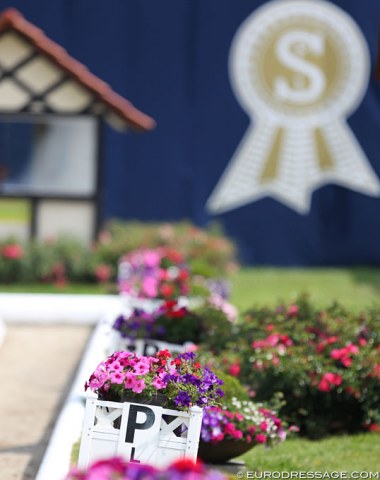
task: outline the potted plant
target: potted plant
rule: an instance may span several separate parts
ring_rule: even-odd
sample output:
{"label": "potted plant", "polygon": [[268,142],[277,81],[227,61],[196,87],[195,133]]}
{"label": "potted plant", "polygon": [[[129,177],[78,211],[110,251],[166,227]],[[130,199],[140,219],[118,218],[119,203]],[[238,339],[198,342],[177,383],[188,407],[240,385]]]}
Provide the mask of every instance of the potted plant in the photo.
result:
{"label": "potted plant", "polygon": [[[163,247],[159,247],[155,249],[143,249],[134,251],[122,257],[119,263],[118,283],[120,293],[128,296],[129,299],[133,298],[146,299],[171,299],[188,295],[189,291],[189,280],[190,276],[189,271],[182,254],[173,248]],[[141,302],[134,302],[134,304],[141,304]]]}
{"label": "potted plant", "polygon": [[210,369],[201,366],[196,360],[195,354],[190,352],[183,353],[173,359],[169,351],[164,350],[157,353],[154,357],[144,356],[126,351],[116,352],[100,363],[85,384],[85,390],[89,389],[96,393],[101,400],[117,402],[132,401],[138,403],[147,403],[156,404],[181,410],[187,410],[191,405],[196,405],[202,408],[207,406],[216,405],[223,392],[220,387],[223,383]]}
{"label": "potted plant", "polygon": [[[153,311],[138,308],[134,308],[129,314],[122,314],[117,317],[113,325],[115,333],[113,347],[114,351],[121,348],[126,349],[132,345],[135,351],[139,344],[136,340],[149,340],[152,345],[157,344],[170,350],[179,352],[184,350],[184,344],[190,342],[195,344],[202,343],[206,345],[208,349],[216,352],[223,348],[233,335],[234,324],[226,311],[222,309],[222,305],[208,302],[202,304],[196,308],[191,308],[183,305],[179,302],[173,300],[165,302]],[[163,346],[158,342],[169,342]],[[141,348],[139,353],[147,353]]]}
{"label": "potted plant", "polygon": [[[242,455],[257,445],[272,446],[286,439],[287,430],[285,425],[272,408],[252,402],[244,388],[237,379],[218,371],[218,377],[223,378],[225,395],[222,401],[222,405],[206,407],[203,415],[201,431],[201,437],[198,454],[201,459],[207,463],[223,463],[232,458]],[[271,401],[278,407],[281,402],[281,398],[275,398]]]}
{"label": "potted plant", "polygon": [[216,405],[223,393],[220,387],[223,382],[212,371],[198,363],[193,353],[185,353],[173,358],[167,350],[158,352],[154,357],[143,356],[127,351],[117,352],[99,364],[84,386],[99,396],[97,400],[91,395],[87,395],[85,414],[78,463],[81,468],[87,468],[90,462],[114,455],[120,455],[126,460],[150,464],[156,467],[163,466],[174,460],[185,457],[195,460],[197,455],[202,421],[202,409],[207,406]]}
{"label": "potted plant", "polygon": [[240,401],[235,398],[231,403],[222,407],[207,407],[204,412],[202,421],[201,438],[199,449],[199,457],[207,463],[223,463],[232,458],[242,455],[257,445],[271,446],[283,441],[286,437],[286,431],[283,427],[281,421],[274,412],[250,401],[245,400]]}

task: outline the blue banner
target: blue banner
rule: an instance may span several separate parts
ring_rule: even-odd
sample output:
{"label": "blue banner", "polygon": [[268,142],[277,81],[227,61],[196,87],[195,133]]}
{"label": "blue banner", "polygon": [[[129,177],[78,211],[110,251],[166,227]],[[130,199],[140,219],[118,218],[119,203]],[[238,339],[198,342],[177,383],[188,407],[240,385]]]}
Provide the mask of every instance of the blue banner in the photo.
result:
{"label": "blue banner", "polygon": [[[146,134],[121,134],[106,126],[103,145],[105,161],[102,212],[104,219],[116,217],[152,221],[190,220],[201,226],[213,220],[219,221],[238,244],[243,261],[259,265],[344,265],[380,263],[380,86],[374,75],[380,14],[380,1],[341,0],[332,2],[318,0],[279,0],[274,2],[217,0],[114,0],[107,2],[100,0],[14,0],[12,5],[114,89],[156,120],[158,128]],[[0,9],[8,8],[10,3],[0,0]]]}

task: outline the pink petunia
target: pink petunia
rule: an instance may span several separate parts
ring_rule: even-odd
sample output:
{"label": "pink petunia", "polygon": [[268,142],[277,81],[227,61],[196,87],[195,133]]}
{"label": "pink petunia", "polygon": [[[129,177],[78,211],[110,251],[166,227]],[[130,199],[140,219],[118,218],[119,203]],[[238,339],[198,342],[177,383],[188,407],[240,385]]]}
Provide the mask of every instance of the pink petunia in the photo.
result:
{"label": "pink petunia", "polygon": [[141,380],[137,380],[132,388],[132,391],[135,393],[141,393],[144,389],[145,388],[145,384],[144,379],[139,379]]}
{"label": "pink petunia", "polygon": [[127,373],[125,377],[125,382],[124,384],[126,389],[133,389],[133,388],[135,385],[137,380],[135,375],[131,373]]}
{"label": "pink petunia", "polygon": [[133,366],[134,372],[139,375],[143,375],[149,372],[149,363],[147,362],[140,361]]}
{"label": "pink petunia", "polygon": [[157,376],[153,379],[152,384],[157,390],[162,389],[166,387],[166,382],[165,382],[158,376]]}
{"label": "pink petunia", "polygon": [[264,421],[260,423],[260,427],[261,431],[266,432],[268,428],[268,423]]}
{"label": "pink petunia", "polygon": [[146,277],[143,279],[142,286],[142,290],[144,295],[151,298],[156,297],[158,293],[158,283],[156,278],[152,277]]}
{"label": "pink petunia", "polygon": [[109,364],[109,369],[112,370],[117,371],[121,371],[123,370],[123,366],[121,365],[119,361],[116,360]]}
{"label": "pink petunia", "polygon": [[159,266],[161,259],[161,258],[158,252],[153,250],[146,250],[143,255],[144,257],[144,261],[145,265],[149,268],[155,268]]}
{"label": "pink petunia", "polygon": [[124,376],[121,372],[117,371],[116,372],[112,372],[110,375],[110,379],[111,383],[118,384],[122,384],[124,380]]}
{"label": "pink petunia", "polygon": [[266,442],[267,438],[264,434],[257,434],[255,437],[255,439],[257,442],[262,444]]}

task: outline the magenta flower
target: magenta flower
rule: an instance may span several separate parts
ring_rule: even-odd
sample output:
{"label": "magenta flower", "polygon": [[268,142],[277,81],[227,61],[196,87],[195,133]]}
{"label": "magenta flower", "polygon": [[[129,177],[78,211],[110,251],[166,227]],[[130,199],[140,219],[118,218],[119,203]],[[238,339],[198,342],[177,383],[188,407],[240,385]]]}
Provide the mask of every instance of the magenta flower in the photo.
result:
{"label": "magenta flower", "polygon": [[120,372],[114,372],[110,374],[110,381],[115,384],[122,384],[124,380],[124,375]]}
{"label": "magenta flower", "polygon": [[163,379],[158,376],[153,379],[152,384],[157,390],[165,388],[167,384],[163,380]]}
{"label": "magenta flower", "polygon": [[136,376],[132,373],[127,373],[125,377],[125,388],[128,389],[133,389],[134,385],[135,387],[136,380]]}
{"label": "magenta flower", "polygon": [[266,435],[262,434],[257,434],[255,438],[258,443],[265,443],[267,439]]}
{"label": "magenta flower", "polygon": [[144,389],[145,388],[145,384],[144,379],[139,379],[141,380],[137,380],[132,388],[132,391],[135,393],[141,393]]}
{"label": "magenta flower", "polygon": [[135,373],[139,375],[143,375],[149,372],[149,362],[141,361],[137,363],[136,363],[133,368]]}
{"label": "magenta flower", "polygon": [[143,279],[142,284],[142,291],[145,296],[153,298],[153,297],[157,297],[158,293],[158,284],[157,280],[153,277],[147,277]]}

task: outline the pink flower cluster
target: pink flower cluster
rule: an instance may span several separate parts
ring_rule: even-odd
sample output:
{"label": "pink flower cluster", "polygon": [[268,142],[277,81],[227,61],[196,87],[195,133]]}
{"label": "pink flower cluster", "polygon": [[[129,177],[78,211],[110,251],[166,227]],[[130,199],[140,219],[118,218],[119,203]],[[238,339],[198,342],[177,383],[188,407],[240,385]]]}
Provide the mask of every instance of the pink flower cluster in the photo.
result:
{"label": "pink flower cluster", "polygon": [[113,353],[106,361],[101,362],[85,384],[85,391],[89,388],[102,396],[106,396],[107,392],[112,389],[120,392],[122,398],[122,390],[128,390],[138,394],[144,391],[147,386],[146,379],[150,379],[150,383],[157,391],[166,387],[166,382],[162,379],[167,373],[164,368],[160,368],[160,358],[143,356],[127,351]]}
{"label": "pink flower cluster", "polygon": [[266,338],[262,340],[257,340],[253,341],[251,345],[253,349],[265,349],[277,347],[279,353],[284,353],[289,346],[293,345],[293,342],[289,336],[277,333],[272,333]]}
{"label": "pink flower cluster", "polygon": [[323,375],[318,384],[318,389],[323,392],[329,392],[334,388],[341,385],[343,381],[343,379],[341,375],[335,373],[329,372],[328,372]]}
{"label": "pink flower cluster", "polygon": [[168,350],[161,350],[153,357],[143,356],[127,351],[116,352],[100,363],[85,384],[85,391],[89,388],[99,395],[100,400],[112,401],[149,400],[158,401],[158,391],[162,394],[163,406],[168,406],[179,409],[187,409],[193,405],[204,407],[214,404],[225,393],[218,387],[224,383],[210,370],[206,367],[202,367],[196,360],[195,354],[190,352],[183,353],[173,358]]}
{"label": "pink flower cluster", "polygon": [[214,306],[222,311],[230,322],[233,323],[237,320],[238,314],[236,307],[226,300],[220,295],[215,293],[214,293],[208,298],[208,302],[213,306]]}
{"label": "pink flower cluster", "polygon": [[331,358],[340,362],[343,366],[347,368],[351,366],[353,359],[352,361],[352,356],[358,354],[359,352],[359,348],[355,345],[351,343],[346,346],[342,348],[338,349],[333,349],[330,354]]}
{"label": "pink flower cluster", "polygon": [[240,401],[233,399],[232,404],[223,408],[217,407],[210,407],[206,408],[203,416],[201,434],[201,439],[205,442],[210,442],[216,444],[224,440],[240,440],[250,444],[269,444],[274,442],[283,441],[286,437],[286,432],[282,425],[282,421],[271,411],[247,401]]}
{"label": "pink flower cluster", "polygon": [[1,255],[5,258],[13,260],[17,260],[23,257],[24,253],[22,247],[18,244],[7,244],[9,245],[4,245],[1,250]]}
{"label": "pink flower cluster", "polygon": [[164,247],[153,249],[148,249],[136,250],[125,256],[120,259],[118,280],[120,292],[129,294],[133,296],[145,298],[164,298],[166,299],[175,298],[181,295],[187,295],[189,291],[189,271],[181,254],[175,250]]}

